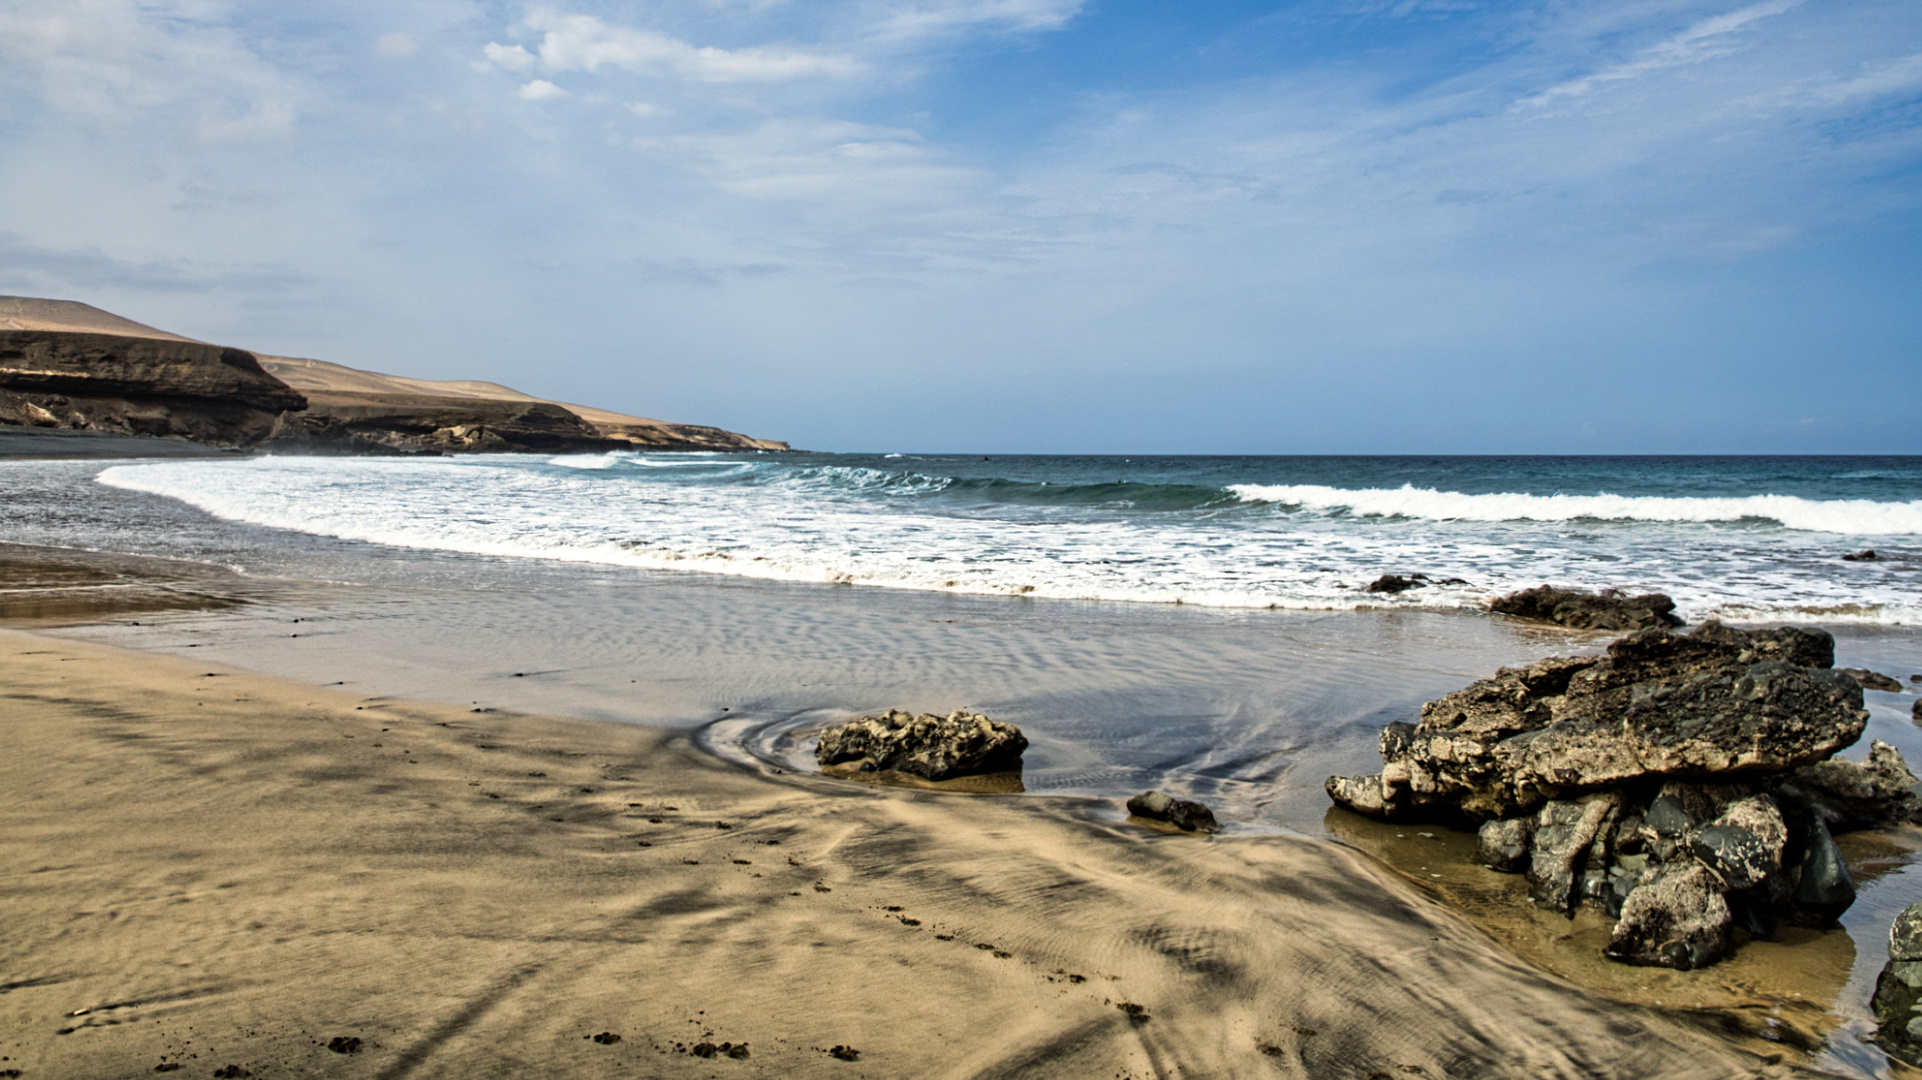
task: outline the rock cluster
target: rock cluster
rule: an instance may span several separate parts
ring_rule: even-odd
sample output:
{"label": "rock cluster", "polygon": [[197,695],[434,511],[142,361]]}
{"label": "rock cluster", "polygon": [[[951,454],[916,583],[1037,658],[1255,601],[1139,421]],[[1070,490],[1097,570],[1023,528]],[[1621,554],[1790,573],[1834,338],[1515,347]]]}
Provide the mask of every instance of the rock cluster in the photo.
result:
{"label": "rock cluster", "polygon": [[985,716],[957,711],[945,717],[894,710],[882,715],[861,717],[822,731],[815,755],[821,768],[841,767],[863,772],[896,771],[936,781],[1019,769],[1028,741],[1016,726],[990,720]]}
{"label": "rock cluster", "polygon": [[1497,598],[1489,603],[1492,612],[1531,620],[1553,623],[1574,629],[1624,631],[1655,627],[1680,627],[1684,621],[1673,614],[1675,602],[1665,594],[1625,595],[1616,589],[1595,593],[1543,585]]}
{"label": "rock cluster", "polygon": [[1878,979],[1872,1003],[1874,1015],[1878,1025],[1877,1040],[1888,1053],[1912,1065],[1922,1066],[1922,901],[1917,901],[1900,913],[1891,925],[1889,959]]}
{"label": "rock cluster", "polygon": [[1148,820],[1164,822],[1186,832],[1217,832],[1220,827],[1212,812],[1204,805],[1196,801],[1176,799],[1158,791],[1150,791],[1129,799],[1126,805],[1130,814]]}
{"label": "rock cluster", "polygon": [[1826,925],[1853,902],[1854,890],[1830,832],[1893,821],[1922,820],[1922,800],[1897,750],[1878,741],[1864,763],[1829,759],[1861,736],[1867,717],[1857,679],[1832,669],[1833,641],[1826,633],[1790,628],[1745,632],[1708,622],[1687,635],[1651,627],[1615,641],[1603,656],[1551,659],[1509,670],[1424,706],[1420,724],[1392,723],[1380,737],[1385,767],[1378,776],[1328,778],[1327,791],[1342,806],[1377,818],[1422,818],[1479,823],[1479,860],[1497,870],[1525,873],[1536,902],[1566,912],[1587,903],[1618,919],[1607,954],[1622,961],[1691,969],[1712,962],[1730,949],[1737,929],[1764,936],[1783,924]]}
{"label": "rock cluster", "polygon": [[1466,581],[1459,578],[1434,579],[1423,573],[1414,573],[1406,575],[1384,574],[1365,587],[1365,591],[1372,594],[1384,594],[1395,595],[1408,590],[1432,586],[1467,585]]}

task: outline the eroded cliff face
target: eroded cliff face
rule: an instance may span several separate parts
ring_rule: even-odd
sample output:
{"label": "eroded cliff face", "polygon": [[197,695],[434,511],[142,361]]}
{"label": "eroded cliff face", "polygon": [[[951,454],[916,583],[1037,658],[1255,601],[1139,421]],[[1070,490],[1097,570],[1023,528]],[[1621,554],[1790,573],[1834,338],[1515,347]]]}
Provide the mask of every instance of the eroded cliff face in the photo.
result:
{"label": "eroded cliff face", "polygon": [[306,409],[306,397],[262,369],[252,353],[183,339],[134,337],[119,334],[0,328],[0,424],[180,438],[216,446],[239,448],[257,446],[274,433],[282,415]]}
{"label": "eroded cliff face", "polygon": [[466,452],[604,452],[632,447],[629,442],[604,437],[576,414],[556,404],[538,401],[495,400],[313,391],[306,410],[286,415],[264,449],[310,453],[440,454]]}

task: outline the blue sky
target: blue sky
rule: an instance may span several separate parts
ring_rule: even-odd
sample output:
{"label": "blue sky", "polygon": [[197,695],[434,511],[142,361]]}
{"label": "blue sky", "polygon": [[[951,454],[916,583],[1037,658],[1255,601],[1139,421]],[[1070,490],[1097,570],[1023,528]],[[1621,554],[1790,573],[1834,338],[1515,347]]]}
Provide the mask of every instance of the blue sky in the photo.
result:
{"label": "blue sky", "polygon": [[229,344],[430,378],[489,377],[531,392],[671,419],[712,423],[822,449],[1084,452],[1922,452],[1922,4],[1793,2],[1366,0],[1185,5],[1093,0],[680,0],[670,3],[313,0],[297,5],[200,0],[0,0],[0,292],[80,299],[156,325]]}

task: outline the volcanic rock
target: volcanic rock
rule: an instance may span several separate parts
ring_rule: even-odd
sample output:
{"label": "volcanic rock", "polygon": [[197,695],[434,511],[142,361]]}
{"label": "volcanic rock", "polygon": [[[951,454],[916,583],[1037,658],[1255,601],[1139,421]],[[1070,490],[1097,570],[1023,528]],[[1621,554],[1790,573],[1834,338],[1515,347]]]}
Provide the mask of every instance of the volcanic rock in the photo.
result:
{"label": "volcanic rock", "polygon": [[1690,970],[1711,964],[1726,954],[1731,945],[1733,928],[1730,912],[1714,874],[1698,862],[1688,861],[1661,866],[1630,892],[1604,954],[1610,958],[1629,963]]}
{"label": "volcanic rock", "polygon": [[1521,872],[1529,865],[1530,846],[1535,821],[1532,817],[1525,816],[1505,820],[1492,819],[1483,823],[1478,832],[1477,862],[1505,874]]}
{"label": "volcanic rock", "polygon": [[1674,615],[1675,601],[1663,594],[1625,596],[1618,589],[1593,593],[1544,585],[1503,596],[1490,602],[1489,609],[1494,612],[1531,620],[1553,623],[1574,629],[1627,631],[1653,627],[1680,627],[1684,621]]}
{"label": "volcanic rock", "polygon": [[1889,946],[1890,957],[1878,979],[1872,1003],[1873,1012],[1878,1025],[1876,1040],[1890,1054],[1910,1064],[1922,1066],[1922,900],[1899,912],[1891,927]]}
{"label": "volcanic rock", "polygon": [[1177,799],[1156,790],[1129,799],[1126,805],[1130,814],[1141,818],[1168,823],[1184,831],[1217,832],[1220,827],[1211,811],[1199,802]]}
{"label": "volcanic rock", "polygon": [[1384,767],[1377,792],[1359,780],[1331,780],[1327,789],[1337,802],[1374,817],[1462,814],[1477,821],[1532,810],[1542,803],[1642,780],[1778,772],[1820,761],[1859,738],[1867,719],[1857,682],[1831,671],[1833,641],[1825,632],[1804,630],[1740,631],[1710,621],[1685,636],[1652,627],[1618,640],[1600,657],[1552,657],[1525,668],[1509,669],[1424,706],[1418,726],[1392,725],[1383,734]]}
{"label": "volcanic rock", "polygon": [[1864,689],[1898,693],[1903,690],[1902,684],[1892,677],[1866,669],[1856,668],[1843,668],[1837,670],[1854,677]]}
{"label": "volcanic rock", "polygon": [[882,715],[861,717],[822,732],[815,756],[820,767],[842,766],[861,771],[897,771],[936,781],[965,776],[1019,769],[1028,741],[1016,726],[990,720],[985,716],[957,711],[944,718],[929,714],[914,715],[897,710]]}
{"label": "volcanic rock", "polygon": [[1881,557],[1873,550],[1865,550],[1855,553],[1845,554],[1841,556],[1843,561],[1857,562],[1860,561],[1878,561]]}
{"label": "volcanic rock", "polygon": [[1917,778],[1910,772],[1898,749],[1887,743],[1874,739],[1866,760],[1860,763],[1841,759],[1826,760],[1795,771],[1786,780],[1821,807],[1827,822],[1837,828],[1846,829],[1901,822],[1922,823],[1922,794],[1917,791]]}

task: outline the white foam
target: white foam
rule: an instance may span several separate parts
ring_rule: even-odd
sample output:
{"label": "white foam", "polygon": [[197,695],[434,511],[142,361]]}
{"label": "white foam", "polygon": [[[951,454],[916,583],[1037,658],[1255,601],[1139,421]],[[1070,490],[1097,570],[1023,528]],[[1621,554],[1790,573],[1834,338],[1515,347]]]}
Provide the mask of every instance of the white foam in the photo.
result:
{"label": "white foam", "polygon": [[[1069,599],[1320,609],[1403,606],[1470,610],[1507,591],[1542,583],[1669,592],[1690,619],[1718,613],[1747,620],[1803,619],[1922,624],[1922,598],[1891,564],[1847,563],[1786,530],[1693,523],[1596,530],[1516,520],[1445,520],[1329,513],[1136,515],[1054,506],[1039,509],[918,497],[945,488],[945,478],[858,468],[715,459],[704,469],[639,468],[653,459],[618,455],[550,461],[503,456],[448,459],[292,458],[138,463],[107,468],[100,482],[184,501],[222,518],[313,534],[427,550],[587,562],[780,580]],[[1470,585],[1426,588],[1391,597],[1365,593],[1361,587],[1384,572],[1466,578]]]}
{"label": "white foam", "polygon": [[1342,511],[1365,516],[1390,516],[1441,521],[1518,521],[1561,522],[1587,520],[1708,523],[1768,520],[1796,530],[1863,536],[1922,535],[1922,501],[1880,502],[1869,500],[1811,500],[1793,496],[1763,495],[1730,498],[1591,495],[1472,494],[1413,487],[1351,490],[1315,485],[1232,485],[1229,489],[1247,502],[1263,502],[1318,511]]}

